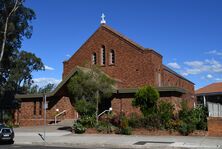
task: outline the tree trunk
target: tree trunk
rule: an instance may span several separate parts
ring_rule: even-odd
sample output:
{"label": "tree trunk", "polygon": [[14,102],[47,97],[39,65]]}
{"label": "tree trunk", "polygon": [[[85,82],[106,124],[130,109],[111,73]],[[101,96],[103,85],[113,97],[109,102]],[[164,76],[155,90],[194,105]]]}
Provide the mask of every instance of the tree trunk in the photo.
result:
{"label": "tree trunk", "polygon": [[96,122],[98,125],[98,119],[99,105],[99,91],[97,89],[96,94]]}
{"label": "tree trunk", "polygon": [[[3,58],[5,47],[5,45],[7,37],[6,35],[7,35],[8,22],[10,17],[12,14],[13,13],[16,11],[19,6],[18,5],[18,0],[16,0],[15,4],[13,8],[7,17],[5,23],[5,25],[4,30],[3,35],[4,33],[3,38],[1,50],[0,59],[0,64],[2,63],[1,62]],[[1,68],[1,64],[0,66],[0,70]]]}

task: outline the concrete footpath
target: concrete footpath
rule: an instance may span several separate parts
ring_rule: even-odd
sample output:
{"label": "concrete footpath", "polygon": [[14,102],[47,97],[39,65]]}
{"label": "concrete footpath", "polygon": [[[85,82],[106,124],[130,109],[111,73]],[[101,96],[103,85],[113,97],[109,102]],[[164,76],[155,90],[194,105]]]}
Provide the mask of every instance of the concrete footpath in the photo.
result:
{"label": "concrete footpath", "polygon": [[[60,146],[80,148],[144,148],[142,149],[149,148],[162,148],[166,149],[177,148],[203,148],[218,149],[222,149],[222,137],[202,137],[180,136],[151,136],[119,135],[109,134],[111,135],[101,134],[74,134],[70,132],[63,130],[47,129],[46,136],[46,141],[45,145],[52,146]],[[44,141],[42,139],[39,134],[43,134],[43,128],[36,130],[37,131],[30,129],[29,132],[27,127],[23,129],[15,129],[15,144],[38,145],[44,145]]]}

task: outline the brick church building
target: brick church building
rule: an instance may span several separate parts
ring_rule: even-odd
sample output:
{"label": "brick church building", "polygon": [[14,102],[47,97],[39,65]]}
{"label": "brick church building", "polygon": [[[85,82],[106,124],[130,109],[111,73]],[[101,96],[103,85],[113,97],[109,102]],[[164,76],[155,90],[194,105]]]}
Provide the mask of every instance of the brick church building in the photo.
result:
{"label": "brick church building", "polygon": [[[107,106],[103,108],[108,110],[111,106],[114,113],[119,114],[122,110],[127,116],[134,112],[139,112],[139,108],[132,107],[131,101],[136,91],[141,87],[145,85],[150,85],[155,87],[159,91],[161,100],[165,100],[171,102],[175,105],[175,110],[180,110],[180,103],[183,99],[188,101],[189,106],[193,107],[195,101],[194,92],[194,83],[193,83],[164,65],[162,62],[163,56],[152,49],[142,47],[108,26],[103,22],[100,26],[78,50],[68,60],[63,62],[63,72],[62,81],[53,92],[46,94],[48,104],[47,113],[47,122],[53,121],[56,114],[61,112],[65,113],[59,119],[75,119],[78,115],[75,109],[75,105],[72,105],[69,99],[66,86],[69,79],[79,70],[85,70],[89,69],[91,65],[96,65],[100,66],[101,70],[109,76],[117,80],[113,94],[112,99],[108,101]],[[16,98],[21,101],[21,108],[16,112],[15,116],[17,123],[21,126],[42,125],[44,120],[43,99],[43,94],[37,94],[31,95],[16,95]]]}

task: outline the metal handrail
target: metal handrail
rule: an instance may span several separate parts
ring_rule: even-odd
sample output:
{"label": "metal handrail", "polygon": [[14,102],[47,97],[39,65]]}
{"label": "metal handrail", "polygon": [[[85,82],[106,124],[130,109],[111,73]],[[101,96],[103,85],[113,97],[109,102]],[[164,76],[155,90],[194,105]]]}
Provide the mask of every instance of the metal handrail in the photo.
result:
{"label": "metal handrail", "polygon": [[65,113],[67,110],[63,110],[62,112],[58,113],[55,117],[55,125],[57,122],[57,117]]}
{"label": "metal handrail", "polygon": [[105,110],[98,115],[97,118],[97,119],[106,112],[111,112],[112,110],[111,106],[109,109],[110,110]]}

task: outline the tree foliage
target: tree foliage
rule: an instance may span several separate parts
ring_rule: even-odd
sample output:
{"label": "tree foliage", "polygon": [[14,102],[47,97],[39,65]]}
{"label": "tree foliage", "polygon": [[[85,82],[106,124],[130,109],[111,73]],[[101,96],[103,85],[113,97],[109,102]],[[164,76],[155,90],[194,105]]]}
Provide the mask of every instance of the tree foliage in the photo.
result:
{"label": "tree foliage", "polygon": [[[43,70],[44,66],[40,58],[36,57],[35,54],[28,52],[24,51],[20,51],[21,46],[24,38],[30,38],[32,34],[32,27],[30,23],[35,18],[35,14],[33,10],[24,6],[24,0],[0,0],[0,44],[1,46],[6,38],[3,50],[1,49],[0,54],[4,49],[4,54],[0,63],[0,104],[0,108],[6,107],[6,105],[15,104],[12,102],[16,93],[26,93],[27,89],[31,85],[32,81],[32,77],[31,73],[34,71]],[[11,13],[15,6],[17,7],[16,10]],[[7,30],[4,29],[7,25]]]}
{"label": "tree foliage", "polygon": [[[76,102],[80,100],[84,100],[87,102],[88,102],[96,107],[96,111],[98,112],[98,104],[101,99],[108,98],[112,95],[112,89],[113,91],[112,85],[114,84],[114,80],[113,80],[102,72],[99,68],[95,67],[92,67],[92,68],[88,70],[83,72],[83,71],[79,69],[77,73],[70,79],[67,85],[68,90],[70,94],[71,99],[73,99],[73,102]],[[98,92],[98,96],[97,94]]]}
{"label": "tree foliage", "polygon": [[67,86],[68,88],[68,90],[71,96],[74,100],[75,101],[82,99],[83,99],[90,102],[95,102],[96,91],[99,91],[99,94],[100,98],[107,98],[111,96],[112,94],[112,89],[113,91],[112,85],[114,84],[114,80],[113,80],[102,72],[99,68],[95,67],[90,68],[87,72],[83,72],[82,70],[78,70],[78,71],[70,80]]}
{"label": "tree foliage", "polygon": [[140,109],[144,116],[149,116],[147,115],[152,114],[156,112],[157,110],[157,100],[159,99],[159,95],[158,91],[154,88],[150,86],[145,86],[141,88],[136,92],[135,97],[132,102],[133,106],[140,107]]}
{"label": "tree foliage", "polygon": [[[5,27],[6,26],[7,26],[6,35],[6,39],[5,43],[3,59],[1,65],[2,68],[7,68],[7,64],[10,60],[10,58],[14,55],[16,51],[21,48],[22,41],[24,37],[29,39],[31,37],[33,28],[30,24],[30,23],[34,18],[35,20],[35,14],[33,10],[24,6],[24,0],[0,0],[0,45],[2,45],[4,37]],[[18,2],[16,11],[15,11],[10,15],[11,12],[15,6],[16,2]]]}
{"label": "tree foliage", "polygon": [[77,101],[76,100],[75,108],[78,113],[82,116],[91,116],[95,115],[96,108],[94,104],[91,104],[91,102],[87,102],[87,101],[82,99]]}
{"label": "tree foliage", "polygon": [[48,93],[52,91],[53,91],[54,87],[55,89],[55,84],[48,83],[48,84],[42,87],[40,87],[37,85],[30,86],[30,88],[26,91],[30,94],[43,93]]}
{"label": "tree foliage", "polygon": [[14,95],[17,93],[27,93],[27,89],[31,86],[32,82],[32,75],[31,75],[33,71],[43,70],[44,68],[44,66],[40,58],[38,58],[32,53],[31,53],[24,51],[20,51],[22,52],[17,52],[15,57],[11,60],[10,65],[11,65],[8,72],[1,75],[1,80],[0,85],[1,83],[0,90],[0,101],[4,103],[5,104],[10,104],[10,102],[14,99]]}

